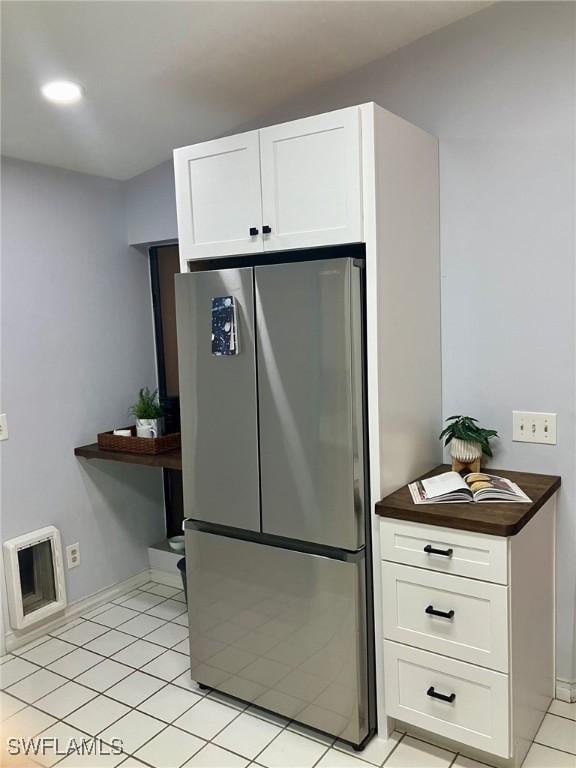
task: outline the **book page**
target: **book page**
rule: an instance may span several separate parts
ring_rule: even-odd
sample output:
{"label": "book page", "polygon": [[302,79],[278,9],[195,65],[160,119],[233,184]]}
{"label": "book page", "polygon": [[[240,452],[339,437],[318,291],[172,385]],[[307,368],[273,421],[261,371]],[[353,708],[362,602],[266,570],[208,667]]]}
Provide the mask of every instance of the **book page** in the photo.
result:
{"label": "book page", "polygon": [[454,471],[450,471],[433,477],[421,480],[422,485],[426,493],[427,498],[434,498],[456,491],[462,490],[469,491],[469,487],[460,474]]}

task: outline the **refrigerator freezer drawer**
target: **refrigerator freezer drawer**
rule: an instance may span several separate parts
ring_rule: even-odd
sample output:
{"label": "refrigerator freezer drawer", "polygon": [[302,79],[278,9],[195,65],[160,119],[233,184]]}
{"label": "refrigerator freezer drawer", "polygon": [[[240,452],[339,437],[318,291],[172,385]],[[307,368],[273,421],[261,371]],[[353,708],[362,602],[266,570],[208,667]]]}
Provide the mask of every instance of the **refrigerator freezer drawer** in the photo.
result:
{"label": "refrigerator freezer drawer", "polygon": [[359,745],[368,733],[368,689],[364,552],[356,553],[350,562],[186,528],[186,550],[192,679]]}

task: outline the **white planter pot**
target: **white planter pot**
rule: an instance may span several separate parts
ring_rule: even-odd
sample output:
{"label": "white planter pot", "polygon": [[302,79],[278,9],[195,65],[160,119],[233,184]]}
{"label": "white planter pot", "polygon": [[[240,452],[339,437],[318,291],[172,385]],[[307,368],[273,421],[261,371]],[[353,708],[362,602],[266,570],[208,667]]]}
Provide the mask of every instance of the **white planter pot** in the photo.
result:
{"label": "white planter pot", "polygon": [[455,437],[450,443],[450,449],[451,457],[463,463],[470,463],[482,457],[482,448],[480,443],[473,441],[463,440]]}
{"label": "white planter pot", "polygon": [[164,432],[164,418],[157,419],[136,419],[136,431],[138,437],[153,438],[161,436]]}

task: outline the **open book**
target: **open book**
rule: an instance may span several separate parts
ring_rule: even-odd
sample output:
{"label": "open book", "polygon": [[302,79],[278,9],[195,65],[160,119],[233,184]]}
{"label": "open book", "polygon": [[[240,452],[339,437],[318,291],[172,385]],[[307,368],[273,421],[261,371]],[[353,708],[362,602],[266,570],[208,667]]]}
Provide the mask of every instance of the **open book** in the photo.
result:
{"label": "open book", "polygon": [[490,501],[507,502],[530,502],[531,500],[516,484],[506,478],[482,473],[470,473],[462,477],[457,471],[452,471],[414,482],[408,485],[414,504],[439,503],[453,503]]}

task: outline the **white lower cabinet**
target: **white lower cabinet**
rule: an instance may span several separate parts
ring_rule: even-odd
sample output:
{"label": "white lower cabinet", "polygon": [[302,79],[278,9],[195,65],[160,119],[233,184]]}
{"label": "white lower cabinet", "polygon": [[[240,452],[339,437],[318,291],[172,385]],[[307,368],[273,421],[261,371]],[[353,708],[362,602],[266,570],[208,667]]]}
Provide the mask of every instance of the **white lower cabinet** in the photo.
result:
{"label": "white lower cabinet", "polygon": [[436,736],[440,744],[500,768],[520,768],[554,694],[554,595],[555,499],[550,499],[515,536],[503,537],[384,517],[380,525],[383,647],[386,715],[400,721],[399,727],[428,738]]}
{"label": "white lower cabinet", "polygon": [[508,676],[472,665],[410,647],[385,641],[386,673],[386,686],[389,714],[393,716],[446,737],[505,758],[509,757]]}

